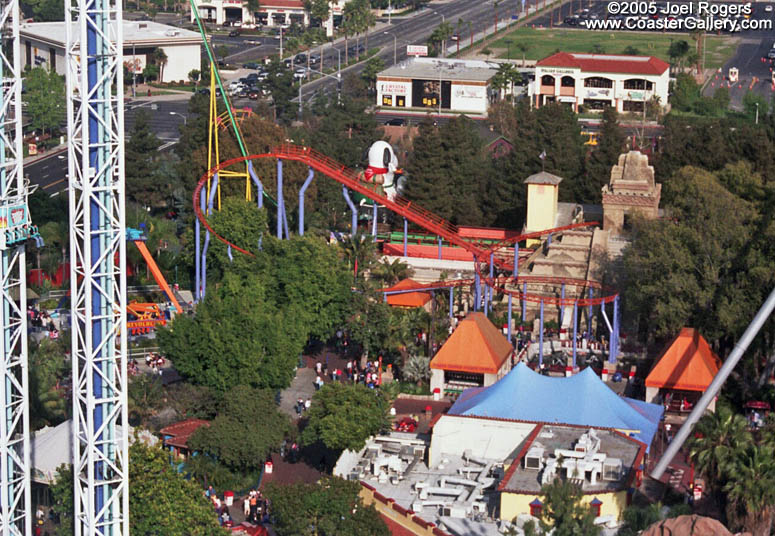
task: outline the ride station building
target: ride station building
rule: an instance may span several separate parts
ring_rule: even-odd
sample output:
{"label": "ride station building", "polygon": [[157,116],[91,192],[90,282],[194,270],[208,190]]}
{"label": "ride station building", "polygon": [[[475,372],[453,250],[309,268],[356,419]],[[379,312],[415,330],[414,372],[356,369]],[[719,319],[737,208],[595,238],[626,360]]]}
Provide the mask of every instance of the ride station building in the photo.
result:
{"label": "ride station building", "polygon": [[582,105],[587,111],[603,110],[607,106],[612,106],[619,112],[643,112],[645,103],[656,97],[660,105],[666,106],[668,102],[669,74],[669,64],[653,56],[640,56],[559,52],[537,62],[534,82],[529,85],[529,95],[534,106],[539,107],[550,102],[563,102],[571,105],[577,113]]}

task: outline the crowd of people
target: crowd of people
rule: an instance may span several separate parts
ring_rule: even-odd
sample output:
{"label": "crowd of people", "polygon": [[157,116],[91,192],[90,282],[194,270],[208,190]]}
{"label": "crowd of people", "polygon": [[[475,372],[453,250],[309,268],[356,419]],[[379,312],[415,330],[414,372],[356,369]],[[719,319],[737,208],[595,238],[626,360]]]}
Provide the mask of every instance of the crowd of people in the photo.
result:
{"label": "crowd of people", "polygon": [[154,373],[162,374],[162,368],[165,364],[165,359],[159,354],[155,352],[150,352],[145,356],[146,365],[148,365]]}
{"label": "crowd of people", "polygon": [[346,381],[354,383],[361,383],[370,388],[379,387],[381,381],[379,360],[365,362],[365,366],[361,366],[360,362],[355,359],[347,361],[343,369],[336,367],[330,370],[327,363],[317,361],[315,365],[316,372],[315,389],[319,390],[325,383],[324,377],[329,377],[333,382],[342,381]]}
{"label": "crowd of people", "polygon": [[30,305],[27,309],[27,312],[29,323],[34,331],[39,331],[43,330],[47,331],[50,338],[57,339],[59,335],[59,332],[53,319],[46,310],[38,311],[34,306]]}

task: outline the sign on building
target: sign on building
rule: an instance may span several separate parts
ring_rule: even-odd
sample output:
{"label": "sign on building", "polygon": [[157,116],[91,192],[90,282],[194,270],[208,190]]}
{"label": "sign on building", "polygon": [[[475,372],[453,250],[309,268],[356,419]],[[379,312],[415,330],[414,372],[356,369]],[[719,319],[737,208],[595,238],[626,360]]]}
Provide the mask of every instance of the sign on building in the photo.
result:
{"label": "sign on building", "polygon": [[407,50],[406,52],[407,56],[428,56],[428,47],[424,45],[407,45]]}

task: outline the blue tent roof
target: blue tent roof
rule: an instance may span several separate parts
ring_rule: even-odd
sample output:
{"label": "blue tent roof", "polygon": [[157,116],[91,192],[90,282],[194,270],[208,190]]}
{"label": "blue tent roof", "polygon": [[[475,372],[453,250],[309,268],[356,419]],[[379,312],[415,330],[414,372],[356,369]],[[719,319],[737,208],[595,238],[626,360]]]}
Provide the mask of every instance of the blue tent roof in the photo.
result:
{"label": "blue tent roof", "polygon": [[663,412],[662,406],[618,396],[588,367],[573,376],[560,378],[544,376],[533,371],[523,363],[519,363],[508,375],[489,387],[469,389],[464,392],[450,409],[448,414],[499,418],[515,420],[602,427],[634,432],[632,436],[650,446]]}

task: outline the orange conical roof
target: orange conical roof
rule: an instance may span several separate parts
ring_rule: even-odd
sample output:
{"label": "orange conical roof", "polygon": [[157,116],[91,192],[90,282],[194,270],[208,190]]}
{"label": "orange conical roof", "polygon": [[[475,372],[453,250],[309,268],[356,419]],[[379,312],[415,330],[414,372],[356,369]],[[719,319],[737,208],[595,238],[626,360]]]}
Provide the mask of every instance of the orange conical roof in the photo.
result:
{"label": "orange conical roof", "polygon": [[480,312],[471,312],[460,323],[431,361],[430,368],[475,373],[487,373],[496,374],[513,351],[513,347],[498,329]]}
{"label": "orange conical roof", "polygon": [[[419,292],[410,292],[399,294],[393,294],[387,295],[387,302],[390,306],[397,307],[409,307],[407,308],[421,307],[431,300],[431,296],[430,292]],[[421,284],[411,279],[407,278],[388,288],[384,289],[386,291],[403,290],[407,290],[415,288],[424,288]]]}
{"label": "orange conical roof", "polygon": [[721,363],[706,341],[695,328],[683,328],[662,354],[647,377],[645,383],[647,387],[652,387],[694,391],[705,391],[719,370]]}

